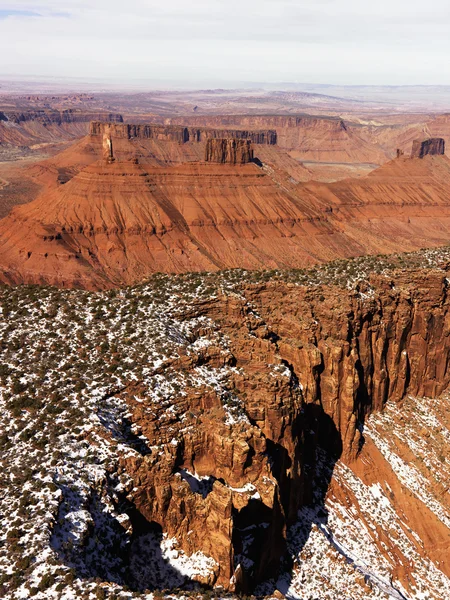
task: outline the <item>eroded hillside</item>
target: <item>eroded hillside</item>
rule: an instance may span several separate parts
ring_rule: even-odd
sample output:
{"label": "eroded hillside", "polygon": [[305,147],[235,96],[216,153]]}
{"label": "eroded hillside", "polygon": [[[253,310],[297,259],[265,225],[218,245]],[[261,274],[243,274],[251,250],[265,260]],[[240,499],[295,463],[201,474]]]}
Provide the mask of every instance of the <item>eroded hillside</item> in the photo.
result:
{"label": "eroded hillside", "polygon": [[[60,155],[33,167],[32,176],[44,189],[35,200],[12,210],[0,223],[0,280],[9,283],[36,283],[99,289],[141,282],[154,272],[174,273],[221,270],[227,268],[298,268],[335,259],[384,252],[410,251],[447,242],[450,228],[450,161],[444,154],[444,142],[431,147],[428,153],[418,158],[399,157],[364,177],[327,184],[304,180],[306,169],[295,165],[269,134],[269,130],[243,130],[241,138],[217,138],[221,130],[204,130],[185,127],[94,123],[91,135]],[[111,142],[112,155],[104,157],[104,140]]]}

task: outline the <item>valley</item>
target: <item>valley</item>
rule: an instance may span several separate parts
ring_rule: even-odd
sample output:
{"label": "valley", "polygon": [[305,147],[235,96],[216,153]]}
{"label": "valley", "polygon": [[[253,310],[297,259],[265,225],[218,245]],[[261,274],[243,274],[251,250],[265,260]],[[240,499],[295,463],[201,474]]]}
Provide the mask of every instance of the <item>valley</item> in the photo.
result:
{"label": "valley", "polygon": [[354,99],[312,91],[214,90],[165,92],[55,91],[50,84],[38,94],[19,84],[13,92],[0,94],[0,407],[0,597],[10,600],[207,598],[444,600],[450,593],[450,426],[449,407],[450,299],[450,119],[439,103],[425,102],[420,94],[409,102],[394,89],[384,102],[360,89]]}

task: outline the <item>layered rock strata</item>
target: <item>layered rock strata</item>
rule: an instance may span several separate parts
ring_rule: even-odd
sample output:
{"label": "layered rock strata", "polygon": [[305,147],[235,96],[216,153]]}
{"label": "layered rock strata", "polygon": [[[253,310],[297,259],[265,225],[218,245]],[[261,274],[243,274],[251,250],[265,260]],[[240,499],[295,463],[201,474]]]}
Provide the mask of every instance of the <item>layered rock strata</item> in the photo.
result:
{"label": "layered rock strata", "polygon": [[335,163],[360,163],[383,164],[388,159],[382,148],[360,137],[358,127],[349,127],[342,119],[337,117],[270,115],[206,115],[197,116],[167,118],[166,123],[171,125],[180,124],[191,127],[200,127],[229,130],[233,128],[244,129],[270,129],[276,132],[278,146],[288,151],[295,159],[303,161]]}
{"label": "layered rock strata", "polygon": [[103,147],[103,158],[107,164],[111,164],[114,160],[113,145],[111,137],[105,133],[103,137],[102,145]]}
{"label": "layered rock strata", "polygon": [[101,122],[122,123],[123,119],[122,115],[117,113],[109,113],[84,111],[76,109],[67,109],[62,111],[54,110],[29,110],[21,112],[9,111],[4,111],[5,120],[18,124],[34,121],[44,124],[55,124],[57,125],[75,123],[84,123],[92,121]]}
{"label": "layered rock strata", "polygon": [[174,141],[180,143],[184,143],[191,142],[196,143],[203,142],[212,138],[231,138],[248,140],[256,144],[273,145],[277,144],[277,133],[273,130],[207,129],[188,127],[180,125],[138,124],[116,123],[108,123],[97,121],[93,121],[90,125],[90,135],[94,137],[103,135],[106,131],[115,137],[123,139],[133,139],[169,141]]}
{"label": "layered rock strata", "polygon": [[431,138],[423,141],[419,140],[414,140],[411,154],[411,158],[422,158],[428,155],[445,155],[445,143],[444,139],[440,138]]}
{"label": "layered rock strata", "polygon": [[199,135],[201,140],[205,140],[211,138],[233,138],[237,139],[248,140],[254,144],[264,145],[268,145],[272,146],[277,144],[277,135],[276,131],[271,129],[265,130],[227,129],[199,129]]}
{"label": "layered rock strata", "polygon": [[205,152],[205,161],[215,163],[236,165],[237,164],[246,164],[252,162],[254,157],[251,142],[248,140],[242,140],[222,138],[223,139],[208,139],[206,143]]}
{"label": "layered rock strata", "polygon": [[[341,455],[350,464],[364,445],[363,424],[370,412],[382,410],[388,399],[399,402],[407,394],[437,396],[449,385],[448,355],[450,351],[450,307],[446,274],[442,271],[400,273],[391,277],[373,276],[364,290],[347,293],[335,287],[306,288],[278,282],[243,288],[240,295],[225,295],[194,304],[185,314],[186,319],[199,319],[198,336],[210,336],[211,342],[194,351],[188,349],[164,367],[173,373],[194,374],[197,369],[206,368],[222,376],[203,389],[185,387],[168,412],[166,403],[146,405],[145,389],[134,383],[125,392],[134,420],[149,441],[152,453],[139,459],[123,459],[123,467],[133,479],[132,503],[148,522],[157,523],[188,555],[200,550],[216,562],[214,573],[206,583],[249,593],[259,581],[276,574],[285,555],[286,527],[296,519],[298,508],[311,501],[315,456],[318,445],[327,450],[332,461]],[[214,327],[227,339],[226,345],[219,342]],[[205,326],[205,316],[214,324]]]}
{"label": "layered rock strata", "polygon": [[[272,168],[252,163],[249,141],[237,140],[229,147],[220,140],[210,140],[207,158],[196,151],[196,162],[158,166],[147,164],[139,155],[138,164],[131,164],[140,146],[133,146],[124,153],[123,144],[130,145],[130,141],[112,137],[116,162],[106,165],[101,160],[80,171],[63,185],[55,186],[27,205],[15,208],[0,224],[0,281],[11,283],[43,283],[98,288],[137,283],[154,272],[212,271],[239,267],[248,269],[298,267],[359,255],[407,251],[447,243],[450,230],[450,160],[445,156],[425,156],[421,161],[400,157],[363,178],[325,185],[314,182],[299,184]],[[201,145],[163,142],[168,151],[191,149],[204,150]],[[64,165],[53,173],[72,176],[72,170]],[[101,157],[102,141],[99,137],[97,151]],[[170,157],[161,153],[161,159]]]}

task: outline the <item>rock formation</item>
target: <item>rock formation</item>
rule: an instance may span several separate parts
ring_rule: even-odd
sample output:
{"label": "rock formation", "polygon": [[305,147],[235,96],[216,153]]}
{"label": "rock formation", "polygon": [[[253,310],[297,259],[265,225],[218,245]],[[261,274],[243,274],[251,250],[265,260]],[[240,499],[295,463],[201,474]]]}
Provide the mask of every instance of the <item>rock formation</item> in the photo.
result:
{"label": "rock formation", "polygon": [[102,136],[106,130],[113,136],[117,138],[132,139],[132,138],[143,139],[153,139],[183,143],[188,142],[190,138],[188,128],[181,126],[173,126],[151,125],[137,124],[115,123],[107,123],[92,121],[90,125],[90,136]]}
{"label": "rock formation", "polygon": [[106,163],[111,164],[110,163],[114,162],[113,145],[111,135],[106,132],[103,135],[103,157],[106,162]]}
{"label": "rock formation", "polygon": [[[419,587],[438,600],[450,590],[448,460],[449,436],[448,393],[437,399],[450,382],[449,248],[395,258],[393,271],[388,259],[361,258],[324,267],[312,272],[191,274],[179,277],[158,275],[140,286],[99,294],[21,286],[0,290],[4,328],[1,354],[3,485],[2,518],[8,543],[1,549],[16,571],[24,566],[31,597],[44,569],[55,576],[50,583],[66,595],[75,575],[75,593],[119,594],[126,584],[132,596],[188,595],[194,581],[213,587],[221,598],[231,591],[258,597],[337,598],[414,598]],[[2,594],[20,588],[11,578],[2,578]],[[20,547],[41,561],[24,563]],[[24,486],[28,503],[40,509],[16,511],[24,505]],[[44,535],[28,536],[31,526],[44,529]],[[18,413],[27,435],[17,436]],[[374,265],[384,274],[373,275]]]}
{"label": "rock formation", "polygon": [[440,138],[431,138],[423,141],[419,140],[414,140],[411,154],[411,158],[422,158],[428,155],[445,155],[445,144],[444,139]]}
{"label": "rock formation", "polygon": [[[103,161],[94,163],[74,175],[69,162],[79,155],[65,153],[65,163],[52,171],[43,169],[43,177],[54,177],[54,185],[29,204],[15,208],[0,224],[0,280],[6,282],[47,283],[101,288],[137,282],[155,271],[172,272],[215,270],[238,267],[251,269],[301,267],[338,258],[372,253],[405,251],[446,243],[450,232],[450,161],[446,156],[424,157],[420,162],[402,157],[392,161],[364,178],[328,184],[296,183],[280,169],[259,167],[250,162],[251,150],[249,140],[226,141],[210,139],[207,163],[198,151],[205,148],[202,144],[151,141],[137,144],[113,136],[115,163],[107,168]],[[85,148],[82,159],[94,160],[102,155],[102,138],[95,136]],[[188,164],[169,163],[170,156],[183,157],[177,153],[196,150]],[[156,154],[160,151],[161,161],[146,165],[145,152]],[[65,185],[56,185],[59,176],[64,176]],[[261,150],[277,148],[262,145]],[[130,163],[137,157],[140,164]]]}
{"label": "rock formation", "polygon": [[215,129],[199,129],[199,138],[202,140],[212,138],[232,138],[246,140],[250,140],[253,144],[266,145],[277,145],[277,135],[276,131],[271,129],[265,130]]}
{"label": "rock formation", "polygon": [[299,508],[311,499],[316,444],[326,448],[331,455],[352,463],[363,446],[362,424],[371,412],[382,410],[387,400],[400,402],[406,393],[436,397],[450,384],[447,356],[450,351],[450,308],[447,279],[442,271],[400,273],[394,280],[379,275],[370,278],[371,298],[365,298],[357,291],[347,294],[333,287],[305,288],[277,283],[243,287],[239,297],[224,296],[192,305],[188,318],[209,317],[229,340],[227,350],[212,344],[196,355],[186,354],[171,362],[169,367],[184,373],[206,364],[213,368],[237,367],[227,375],[224,395],[211,390],[188,390],[173,403],[169,418],[164,404],[153,406],[150,414],[145,406],[145,390],[134,384],[126,392],[127,402],[137,423],[153,448],[163,449],[139,460],[123,460],[124,467],[133,480],[133,503],[146,520],[158,523],[189,555],[199,550],[214,559],[217,565],[209,584],[249,593],[257,583],[276,574],[285,551],[286,527],[295,520]]}
{"label": "rock formation", "polygon": [[117,123],[124,121],[122,115],[114,113],[97,111],[85,111],[78,109],[55,110],[49,109],[5,110],[0,113],[4,116],[0,118],[0,143],[6,143],[18,147],[33,147],[38,144],[47,143],[53,144],[63,141],[71,140],[87,135],[89,128],[89,124],[92,120]]}
{"label": "rock formation", "polygon": [[29,110],[21,112],[11,111],[3,111],[8,121],[17,124],[34,121],[49,125],[53,124],[60,125],[66,123],[88,123],[92,121],[120,123],[124,121],[121,114],[114,113],[85,111],[78,109],[68,109],[60,111],[56,110]]}
{"label": "rock formation", "polygon": [[444,113],[444,114],[435,116],[434,118],[429,121],[427,121],[423,132],[421,136],[416,136],[417,139],[424,139],[425,137],[432,138],[436,137],[443,138],[445,142],[447,155],[448,155],[450,147],[450,113]]}
{"label": "rock formation", "polygon": [[103,135],[104,131],[107,130],[115,137],[123,139],[130,139],[171,141],[184,144],[188,142],[199,143],[211,138],[231,138],[248,140],[256,144],[275,145],[277,142],[277,135],[275,130],[259,130],[251,131],[252,130],[227,129],[229,130],[188,127],[180,125],[138,124],[116,123],[109,123],[92,121],[90,125],[90,135],[94,137]]}
{"label": "rock formation", "polygon": [[[246,129],[269,129],[276,131],[277,145],[289,152],[295,159],[303,161],[349,163],[361,163],[384,164],[387,159],[385,152],[380,148],[362,138],[358,133],[358,128],[349,128],[342,119],[335,117],[268,115],[224,115],[218,116],[205,116],[176,117],[165,120],[169,124],[183,124],[190,127],[205,127],[213,129],[222,129],[228,131],[233,128]],[[229,137],[225,134],[221,137]]]}
{"label": "rock formation", "polygon": [[224,164],[245,164],[253,161],[253,149],[249,140],[242,140],[226,138],[214,139],[207,139],[205,151],[205,161],[208,162]]}

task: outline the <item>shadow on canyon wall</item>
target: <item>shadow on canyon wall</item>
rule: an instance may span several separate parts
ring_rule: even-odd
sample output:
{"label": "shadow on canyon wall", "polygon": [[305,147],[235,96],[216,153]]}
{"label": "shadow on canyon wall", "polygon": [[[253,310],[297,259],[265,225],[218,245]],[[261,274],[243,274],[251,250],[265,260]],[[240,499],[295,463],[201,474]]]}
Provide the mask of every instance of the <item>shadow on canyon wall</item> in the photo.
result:
{"label": "shadow on canyon wall", "polygon": [[[268,595],[277,590],[286,593],[291,582],[295,559],[304,547],[314,524],[322,526],[327,524],[328,516],[325,499],[335,465],[342,452],[341,438],[332,420],[318,404],[307,404],[294,425],[299,443],[293,456],[281,445],[267,439],[267,446],[274,476],[278,483],[279,493],[272,507],[266,506],[258,495],[240,510],[234,510],[232,541],[235,558],[236,592],[242,594]],[[117,513],[128,515],[131,534],[127,533],[127,526],[107,510],[105,496],[91,488],[88,498],[75,489],[60,485],[63,494],[58,516],[51,539],[51,545],[62,562],[73,569],[77,577],[126,585],[133,592],[182,589],[193,589],[199,585],[170,565],[162,554],[163,531],[158,523],[149,521],[123,496],[116,505]],[[105,488],[113,488],[113,481],[108,481]],[[139,447],[144,456],[147,449]]]}
{"label": "shadow on canyon wall", "polygon": [[115,583],[121,586],[125,586],[133,592],[141,592],[180,589],[192,589],[199,586],[167,562],[162,553],[161,546],[163,532],[159,523],[149,522],[128,500],[121,498],[118,508],[121,514],[127,513],[132,531],[131,537],[127,532],[127,525],[117,519],[105,504],[105,499],[95,490],[90,490],[88,497],[76,489],[60,484],[62,496],[57,518],[49,544],[61,562],[72,569],[75,577],[86,580]]}
{"label": "shadow on canyon wall", "polygon": [[[291,480],[282,484],[281,466],[287,459],[289,468],[296,465],[289,465],[292,461],[283,448],[275,447],[275,452],[278,456],[277,464],[280,468],[273,471],[280,483],[282,500],[287,518],[287,532],[284,541],[285,547],[281,558],[271,571],[260,572],[253,584],[253,589],[248,588],[244,591],[260,597],[272,594],[277,590],[286,595],[292,581],[296,558],[303,549],[309,538],[313,526],[326,526],[328,522],[328,511],[325,505],[325,500],[335,466],[342,453],[342,444],[341,437],[332,419],[323,410],[319,404],[307,404],[297,424],[302,442],[298,449],[298,456],[301,460],[301,476],[297,482]],[[260,545],[260,551],[264,550]]]}

